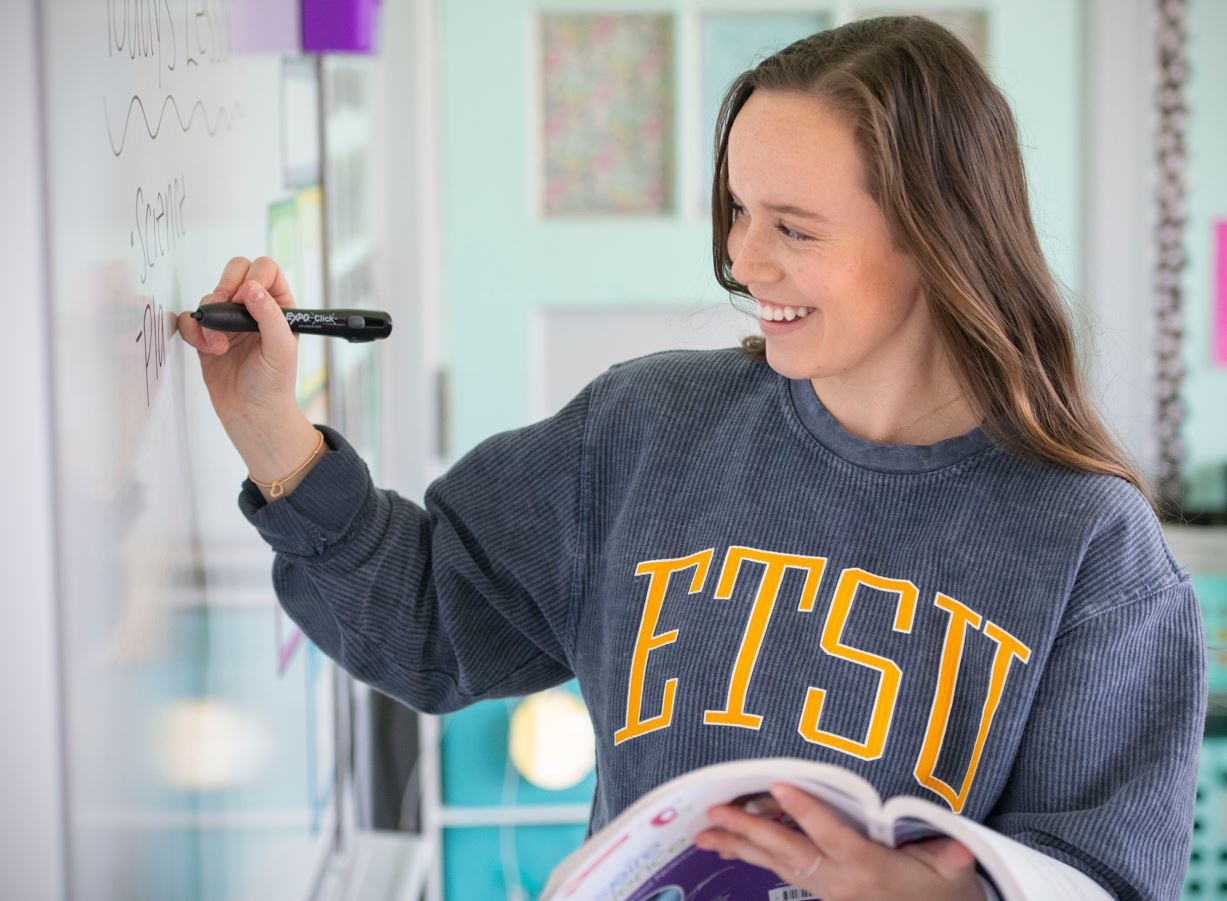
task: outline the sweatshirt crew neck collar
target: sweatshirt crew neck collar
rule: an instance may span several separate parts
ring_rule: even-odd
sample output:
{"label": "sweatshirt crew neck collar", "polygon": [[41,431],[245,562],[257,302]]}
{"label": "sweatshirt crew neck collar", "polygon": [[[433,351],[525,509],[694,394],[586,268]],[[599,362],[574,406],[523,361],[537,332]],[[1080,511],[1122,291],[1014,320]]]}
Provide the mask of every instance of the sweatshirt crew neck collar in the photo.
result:
{"label": "sweatshirt crew neck collar", "polygon": [[975,455],[992,446],[992,441],[980,426],[966,433],[927,445],[899,445],[879,443],[856,436],[846,430],[822,403],[808,379],[788,379],[788,388],[792,406],[804,427],[828,451],[848,463],[866,469],[897,473],[924,473],[943,469]]}

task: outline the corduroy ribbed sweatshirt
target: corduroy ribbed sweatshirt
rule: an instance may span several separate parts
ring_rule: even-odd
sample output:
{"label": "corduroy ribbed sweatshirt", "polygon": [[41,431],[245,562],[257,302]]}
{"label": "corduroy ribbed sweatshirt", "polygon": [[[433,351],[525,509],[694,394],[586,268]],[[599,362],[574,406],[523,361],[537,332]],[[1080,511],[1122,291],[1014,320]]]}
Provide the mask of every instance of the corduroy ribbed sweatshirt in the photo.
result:
{"label": "corduroy ribbed sweatshirt", "polygon": [[291,495],[266,505],[253,484],[245,483],[239,505],[276,552],[273,583],[287,612],[321,648],[356,677],[424,712],[448,712],[480,699],[525,694],[577,678],[594,725],[598,751],[593,830],[657,784],[706,763],[753,757],[793,756],[840,764],[872,782],[884,798],[907,793],[931,799],[1086,872],[1121,899],[1175,899],[1186,869],[1205,696],[1204,638],[1197,601],[1144,498],[1127,482],[1021,458],[996,446],[981,429],[925,447],[877,444],[852,435],[823,407],[808,380],[791,380],[735,350],[657,354],[612,367],[554,417],[483,441],[427,489],[424,507],[373,486],[365,465],[340,435],[321,426],[331,448]]}

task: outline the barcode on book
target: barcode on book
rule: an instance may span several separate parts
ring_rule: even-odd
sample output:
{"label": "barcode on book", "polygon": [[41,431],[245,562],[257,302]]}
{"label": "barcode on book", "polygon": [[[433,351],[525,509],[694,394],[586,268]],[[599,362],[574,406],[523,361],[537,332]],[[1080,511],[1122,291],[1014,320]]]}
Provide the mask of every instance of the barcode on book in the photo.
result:
{"label": "barcode on book", "polygon": [[768,892],[768,901],[820,901],[817,897],[806,890],[793,887],[780,888],[773,889]]}

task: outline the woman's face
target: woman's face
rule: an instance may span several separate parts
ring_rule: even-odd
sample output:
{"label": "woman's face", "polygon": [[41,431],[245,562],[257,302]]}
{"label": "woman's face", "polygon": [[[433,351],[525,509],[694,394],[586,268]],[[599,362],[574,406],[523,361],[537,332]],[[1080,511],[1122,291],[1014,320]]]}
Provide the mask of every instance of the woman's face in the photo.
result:
{"label": "woman's face", "polygon": [[[873,387],[915,372],[910,362],[927,355],[933,336],[917,268],[912,258],[895,251],[883,213],[864,188],[862,166],[851,128],[826,105],[808,94],[754,91],[732,123],[728,148],[729,187],[733,197],[734,221],[727,241],[733,276],[756,298],[770,366],[790,378],[847,378]],[[790,308],[795,318],[779,321],[767,317],[788,314]]]}

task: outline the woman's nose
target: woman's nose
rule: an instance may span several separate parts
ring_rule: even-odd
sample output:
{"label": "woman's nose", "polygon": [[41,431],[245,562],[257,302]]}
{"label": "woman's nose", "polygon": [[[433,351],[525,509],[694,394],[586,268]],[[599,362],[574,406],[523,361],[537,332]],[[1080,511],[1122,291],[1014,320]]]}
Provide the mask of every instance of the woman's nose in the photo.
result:
{"label": "woman's nose", "polygon": [[730,231],[728,243],[729,258],[732,262],[730,273],[733,279],[742,285],[764,284],[776,281],[781,276],[781,269],[773,259],[760,231],[752,225],[744,225]]}

